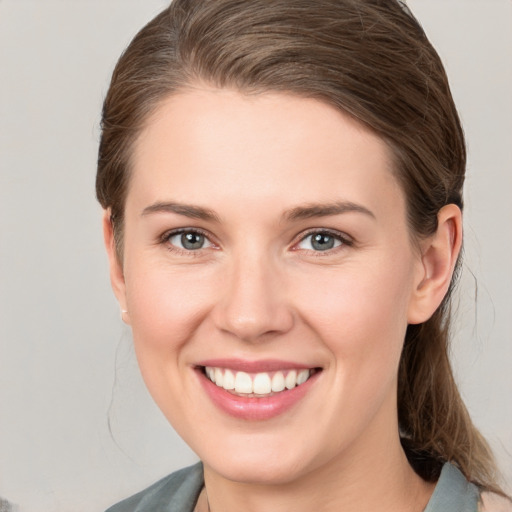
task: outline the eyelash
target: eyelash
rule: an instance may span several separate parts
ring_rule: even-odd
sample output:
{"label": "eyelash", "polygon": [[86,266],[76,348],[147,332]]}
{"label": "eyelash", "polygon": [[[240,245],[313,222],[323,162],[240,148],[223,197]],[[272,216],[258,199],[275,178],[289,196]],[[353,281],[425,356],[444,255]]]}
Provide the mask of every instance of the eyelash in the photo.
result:
{"label": "eyelash", "polygon": [[159,239],[159,243],[166,246],[169,251],[175,253],[179,255],[192,256],[192,257],[199,256],[204,248],[200,248],[196,250],[189,250],[178,247],[170,243],[170,239],[175,236],[186,234],[193,234],[202,236],[214,247],[216,247],[216,243],[212,242],[211,237],[207,232],[202,230],[198,228],[181,228],[179,229],[173,230],[165,232]]}
{"label": "eyelash", "polygon": [[293,244],[292,250],[298,251],[302,250],[296,247],[303,242],[309,237],[316,235],[326,235],[340,242],[340,245],[324,251],[319,251],[304,249],[315,256],[313,257],[326,257],[332,255],[343,249],[354,245],[354,241],[344,233],[334,230],[323,228],[318,228],[316,229],[311,229],[306,232],[301,234],[299,240]]}
{"label": "eyelash", "polygon": [[[313,229],[301,234],[299,240],[292,245],[292,250],[296,251],[305,250],[317,257],[322,257],[330,255],[346,247],[350,247],[354,245],[353,240],[344,233],[335,230],[325,229]],[[211,239],[211,235],[199,228],[181,228],[165,232],[159,239],[159,243],[166,246],[169,251],[182,255],[191,256],[199,256],[205,248],[200,248],[196,250],[189,250],[178,247],[170,243],[170,238],[185,234],[193,234],[203,236],[214,248],[218,247]],[[315,235],[325,235],[331,237],[340,242],[340,245],[324,251],[318,251],[307,249],[300,249],[296,247],[308,238]]]}

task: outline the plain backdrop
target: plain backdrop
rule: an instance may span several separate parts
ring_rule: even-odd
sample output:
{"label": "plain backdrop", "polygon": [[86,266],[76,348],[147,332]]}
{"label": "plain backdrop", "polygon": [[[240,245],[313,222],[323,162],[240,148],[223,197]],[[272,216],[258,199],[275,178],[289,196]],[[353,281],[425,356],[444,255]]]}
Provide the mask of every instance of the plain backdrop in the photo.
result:
{"label": "plain backdrop", "polygon": [[[100,109],[114,63],[135,32],[167,3],[161,0],[0,0],[0,495],[18,504],[21,512],[98,512],[173,470],[193,462],[195,457],[168,425],[148,395],[138,375],[128,330],[120,321],[118,308],[110,289],[100,227],[100,210],[93,195]],[[494,448],[511,490],[512,474],[512,6],[511,0],[408,0],[444,60],[467,135],[469,152],[465,221],[465,261],[453,355],[458,381],[472,416]]]}

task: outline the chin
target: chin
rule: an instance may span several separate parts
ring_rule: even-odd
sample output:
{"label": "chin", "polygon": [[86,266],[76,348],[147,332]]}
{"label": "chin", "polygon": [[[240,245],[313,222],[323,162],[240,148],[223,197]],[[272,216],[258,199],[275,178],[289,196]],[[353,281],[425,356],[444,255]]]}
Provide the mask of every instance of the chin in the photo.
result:
{"label": "chin", "polygon": [[281,448],[268,446],[264,449],[257,445],[252,449],[235,449],[225,450],[221,453],[210,454],[202,459],[205,466],[221,476],[231,481],[255,485],[284,485],[295,481],[310,471],[312,467],[316,465],[306,451],[295,448],[289,449],[283,442]]}
{"label": "chin", "polygon": [[211,466],[210,467],[214,472],[231,481],[254,485],[282,485],[290,483],[300,477],[302,473],[301,469],[295,465],[290,467],[277,461],[254,462],[237,458],[237,460],[226,460]]}

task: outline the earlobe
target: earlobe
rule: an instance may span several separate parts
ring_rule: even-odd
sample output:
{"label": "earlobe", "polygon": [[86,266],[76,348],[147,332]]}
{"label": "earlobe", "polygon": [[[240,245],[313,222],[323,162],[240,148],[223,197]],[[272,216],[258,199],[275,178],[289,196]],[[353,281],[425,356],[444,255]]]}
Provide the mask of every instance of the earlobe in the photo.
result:
{"label": "earlobe", "polygon": [[460,209],[455,204],[450,204],[443,207],[438,214],[438,226],[436,232],[421,243],[421,260],[418,266],[418,272],[408,313],[408,323],[413,324],[422,323],[429,319],[440,305],[449,288],[462,243],[462,215]]}
{"label": "earlobe", "polygon": [[126,293],[124,275],[122,264],[119,260],[115,242],[113,226],[111,219],[111,213],[110,209],[106,209],[103,213],[102,223],[103,227],[104,242],[109,261],[110,277],[112,288],[121,308],[121,317],[124,322],[128,324],[130,323],[129,314],[127,310],[126,297]]}

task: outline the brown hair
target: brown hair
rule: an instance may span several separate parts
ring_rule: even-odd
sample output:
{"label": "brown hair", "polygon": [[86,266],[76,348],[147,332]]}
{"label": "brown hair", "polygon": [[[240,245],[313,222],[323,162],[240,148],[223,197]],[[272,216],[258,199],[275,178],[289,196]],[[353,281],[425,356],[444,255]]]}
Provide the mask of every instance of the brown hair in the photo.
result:
{"label": "brown hair", "polygon": [[[280,91],[321,100],[353,116],[384,139],[392,150],[395,172],[404,190],[411,232],[418,237],[430,235],[437,229],[437,214],[444,205],[453,203],[462,208],[462,191],[466,161],[464,136],[442,63],[416,20],[403,4],[394,0],[187,0],[175,1],[139,32],[118,61],[104,105],[96,187],[98,199],[103,207],[111,209],[118,254],[122,258],[123,210],[129,182],[131,150],[149,115],[170,95],[199,81],[218,87],[229,87],[245,92]],[[426,480],[436,480],[443,462],[450,461],[458,466],[468,479],[488,490],[500,490],[495,482],[495,466],[488,445],[473,425],[455,384],[448,356],[449,311],[449,293],[441,306],[426,323],[408,326],[399,370],[398,411],[402,442],[412,465]]]}

